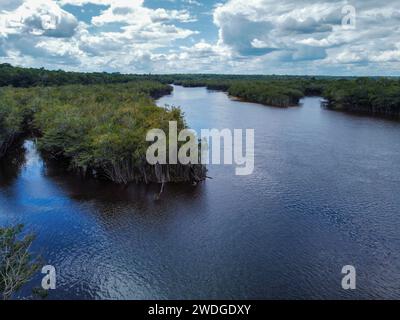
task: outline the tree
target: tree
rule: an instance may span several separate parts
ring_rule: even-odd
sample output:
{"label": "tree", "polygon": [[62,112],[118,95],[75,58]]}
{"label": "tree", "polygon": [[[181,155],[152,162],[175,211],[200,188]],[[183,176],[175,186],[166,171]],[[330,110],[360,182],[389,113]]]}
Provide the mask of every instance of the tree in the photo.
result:
{"label": "tree", "polygon": [[30,248],[35,237],[31,234],[21,238],[21,234],[23,230],[23,225],[18,225],[14,227],[0,228],[0,297],[4,300],[8,300],[25,284],[26,284],[39,269],[39,258],[33,256],[30,252]]}

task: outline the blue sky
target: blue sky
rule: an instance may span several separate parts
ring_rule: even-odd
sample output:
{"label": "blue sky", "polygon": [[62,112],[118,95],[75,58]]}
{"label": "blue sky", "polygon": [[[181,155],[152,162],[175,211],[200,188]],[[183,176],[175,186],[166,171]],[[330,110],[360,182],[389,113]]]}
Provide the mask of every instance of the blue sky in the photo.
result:
{"label": "blue sky", "polygon": [[100,71],[134,73],[207,73],[353,75],[400,75],[400,7],[397,0],[378,1],[374,0],[333,0],[327,1],[305,0],[151,0],[0,0],[0,61],[16,65],[80,71]]}

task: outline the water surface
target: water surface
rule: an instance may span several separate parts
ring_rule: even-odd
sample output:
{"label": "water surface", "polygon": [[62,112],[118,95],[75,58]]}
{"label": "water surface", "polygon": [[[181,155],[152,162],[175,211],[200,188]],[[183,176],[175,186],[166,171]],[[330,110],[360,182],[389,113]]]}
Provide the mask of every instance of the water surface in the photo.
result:
{"label": "water surface", "polygon": [[[400,298],[400,122],[356,116],[320,109],[320,98],[305,98],[299,108],[282,109],[230,100],[225,93],[198,88],[175,87],[174,93],[159,100],[158,105],[176,105],[183,109],[189,126],[197,130],[204,128],[253,128],[256,134],[255,171],[251,176],[235,176],[234,166],[211,166],[209,174],[213,179],[198,187],[168,185],[160,201],[154,201],[154,195],[159,191],[157,186],[133,186],[126,188],[103,182],[87,181],[66,174],[51,165],[46,165],[36,151],[34,141],[27,141],[24,146],[26,153],[0,166],[0,224],[23,223],[38,235],[33,250],[40,252],[47,263],[55,266],[58,272],[57,289],[50,293],[50,298],[105,299],[192,299],[209,298],[228,299],[380,298]],[[349,263],[357,268],[357,291],[348,292],[341,289],[341,268]],[[39,286],[41,279],[38,275],[24,289],[18,297],[28,297],[32,287]]]}

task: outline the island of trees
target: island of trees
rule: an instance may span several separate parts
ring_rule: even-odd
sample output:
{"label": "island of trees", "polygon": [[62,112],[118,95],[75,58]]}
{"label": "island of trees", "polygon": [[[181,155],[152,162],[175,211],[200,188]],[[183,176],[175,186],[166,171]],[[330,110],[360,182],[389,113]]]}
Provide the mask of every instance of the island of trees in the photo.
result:
{"label": "island of trees", "polygon": [[38,140],[38,148],[46,158],[67,161],[70,169],[82,174],[107,179],[119,184],[127,184],[131,182],[159,183],[180,182],[198,183],[206,178],[206,168],[200,164],[152,165],[148,164],[145,157],[149,142],[146,142],[146,134],[150,129],[159,128],[168,132],[169,121],[177,121],[179,131],[187,126],[179,108],[161,108],[156,106],[153,99],[171,92],[172,87],[158,82],[143,80],[136,80],[125,83],[97,84],[86,85],[38,86],[26,88],[16,88],[11,86],[0,88],[0,157],[5,155],[10,148],[24,135],[34,135]]}
{"label": "island of trees", "polygon": [[[18,225],[13,227],[6,227],[0,226],[0,300],[7,300],[12,298],[14,294],[26,284],[40,268],[40,264],[41,260],[39,256],[35,256],[29,251],[35,237],[33,234],[23,235],[23,225]],[[32,292],[35,297],[40,297],[41,294],[45,294],[45,292],[36,287]]]}

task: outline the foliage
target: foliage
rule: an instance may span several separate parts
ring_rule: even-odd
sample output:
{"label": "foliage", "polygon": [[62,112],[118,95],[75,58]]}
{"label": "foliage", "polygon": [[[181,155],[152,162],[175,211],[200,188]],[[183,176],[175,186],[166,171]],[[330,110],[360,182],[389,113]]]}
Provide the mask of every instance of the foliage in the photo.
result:
{"label": "foliage", "polygon": [[324,87],[325,81],[307,77],[300,78],[296,77],[262,76],[230,76],[209,76],[211,77],[195,80],[179,80],[174,83],[189,87],[205,86],[209,89],[216,90],[222,90],[227,92],[231,95],[246,101],[279,107],[284,107],[295,106],[299,104],[299,100],[306,95],[321,94]]}
{"label": "foliage", "polygon": [[8,64],[0,64],[0,86],[26,87],[39,86],[56,86],[72,84],[81,84],[85,85],[92,84],[99,84],[122,83],[146,79],[142,76],[138,75],[127,75],[116,73],[89,73],[67,72],[60,70],[54,71],[50,71],[40,68],[42,69],[14,67]]}
{"label": "foliage", "polygon": [[272,106],[283,107],[298,105],[300,98],[311,95],[321,95],[328,101],[327,106],[334,109],[355,112],[361,112],[370,114],[400,117],[400,80],[396,78],[364,78],[312,77],[290,76],[255,76],[201,75],[176,75],[175,83],[188,87],[205,86],[210,89],[223,90],[230,94],[246,101],[260,103]]}
{"label": "foliage", "polygon": [[148,145],[145,139],[147,131],[153,128],[161,128],[168,132],[168,122],[174,120],[179,122],[181,127],[185,127],[180,109],[173,109],[169,110],[155,106],[148,93],[157,90],[166,90],[165,86],[157,83],[145,82],[116,85],[70,86],[37,90],[42,102],[40,111],[35,115],[34,127],[42,133],[39,142],[39,148],[55,157],[61,156],[70,159],[73,167],[86,170],[90,168],[101,168],[110,163],[115,163],[128,159],[134,164],[138,164],[142,161]]}
{"label": "foliage", "polygon": [[[88,174],[126,184],[133,181],[158,182],[203,180],[204,168],[188,166],[198,173],[187,172],[181,168],[166,167],[161,170],[148,166],[145,160],[146,151],[150,143],[145,141],[148,130],[158,128],[168,132],[169,121],[178,121],[178,130],[186,127],[181,110],[176,108],[169,109],[157,107],[151,97],[171,93],[172,87],[154,81],[137,81],[128,83],[95,85],[70,85],[54,87],[16,88],[3,88],[4,93],[0,107],[4,114],[0,120],[11,124],[4,135],[29,130],[38,135],[38,147],[45,155],[58,159],[68,159],[70,168],[80,172],[84,175]],[[9,121],[14,114],[18,121],[13,122]]]}
{"label": "foliage", "polygon": [[32,117],[35,107],[34,105],[38,99],[32,98],[33,89],[28,89],[24,91],[18,90],[11,88],[0,88],[0,158],[5,155],[9,148],[17,137],[24,131],[25,127]]}
{"label": "foliage", "polygon": [[342,80],[329,83],[324,92],[324,96],[328,101],[328,107],[346,111],[359,112],[382,115],[400,117],[400,81],[396,79],[386,79],[382,78],[378,79],[364,78],[358,78],[360,79],[346,80]]}
{"label": "foliage", "polygon": [[259,82],[256,81],[252,82],[235,82],[228,90],[229,94],[243,99],[247,101],[280,107],[285,107],[298,105],[300,98],[304,97],[304,92],[295,86],[287,86],[286,84],[275,81],[267,82]]}
{"label": "foliage", "polygon": [[6,228],[0,227],[0,297],[5,300],[10,299],[24,284],[28,282],[31,278],[39,269],[38,257],[33,257],[29,250],[34,239],[34,235],[28,235],[22,238],[20,235],[23,229],[23,225],[17,225],[19,226]]}
{"label": "foliage", "polygon": [[[72,84],[80,84],[84,85],[93,84],[102,84],[123,83],[146,80],[160,82],[166,84],[174,83],[195,86],[202,86],[207,85],[215,88],[227,90],[226,85],[229,85],[231,81],[271,81],[276,80],[278,81],[311,79],[311,77],[283,76],[247,75],[229,75],[207,74],[180,74],[162,75],[144,74],[140,75],[136,74],[104,73],[90,73],[66,72],[61,70],[51,71],[42,69],[14,67],[9,64],[0,64],[0,87],[6,86],[21,87],[44,86],[58,86]],[[323,77],[313,79],[323,80]]]}

